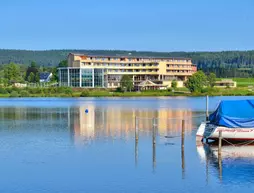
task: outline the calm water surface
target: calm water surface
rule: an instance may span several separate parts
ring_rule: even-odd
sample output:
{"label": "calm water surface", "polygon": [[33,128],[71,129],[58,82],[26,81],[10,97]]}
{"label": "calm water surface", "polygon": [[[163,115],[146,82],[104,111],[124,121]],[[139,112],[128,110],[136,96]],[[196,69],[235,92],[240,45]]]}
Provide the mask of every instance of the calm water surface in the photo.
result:
{"label": "calm water surface", "polygon": [[[112,98],[60,99],[56,98],[46,99],[35,98],[17,99],[0,99],[0,189],[0,193],[72,193],[103,192],[107,193],[130,192],[148,193],[153,192],[224,192],[234,193],[254,191],[254,147],[223,147],[222,164],[218,162],[216,148],[208,147],[196,142],[195,133],[200,122],[204,120],[205,106],[205,98],[199,97],[195,98],[181,97],[177,98],[161,97],[159,98]],[[210,101],[210,111],[214,110],[221,99],[239,100],[247,97],[212,97]],[[181,119],[186,119],[185,148],[181,149]],[[156,145],[152,144],[152,118],[156,118]],[[139,141],[135,142],[135,117],[138,117],[137,122],[139,130]]]}

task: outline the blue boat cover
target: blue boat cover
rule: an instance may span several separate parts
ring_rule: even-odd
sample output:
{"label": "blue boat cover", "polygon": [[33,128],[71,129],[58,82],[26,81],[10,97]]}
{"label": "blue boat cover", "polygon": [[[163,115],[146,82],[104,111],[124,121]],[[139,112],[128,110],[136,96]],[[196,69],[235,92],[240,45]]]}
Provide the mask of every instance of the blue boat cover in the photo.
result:
{"label": "blue boat cover", "polygon": [[224,100],[226,101],[221,101],[221,102],[215,112],[210,115],[209,118],[210,122],[216,125],[223,126],[230,128],[254,128],[254,100],[227,100],[229,101]]}

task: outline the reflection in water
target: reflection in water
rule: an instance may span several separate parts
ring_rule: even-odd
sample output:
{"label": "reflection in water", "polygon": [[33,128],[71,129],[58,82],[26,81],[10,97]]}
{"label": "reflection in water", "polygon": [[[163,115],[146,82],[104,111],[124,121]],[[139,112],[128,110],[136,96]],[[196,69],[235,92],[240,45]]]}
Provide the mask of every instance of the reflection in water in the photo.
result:
{"label": "reflection in water", "polygon": [[[86,144],[94,140],[101,139],[113,140],[116,139],[133,139],[135,131],[135,116],[138,120],[139,136],[151,137],[152,145],[152,158],[153,168],[155,171],[156,163],[156,140],[166,141],[164,136],[179,136],[182,128],[182,120],[186,118],[185,125],[185,129],[186,133],[191,133],[193,126],[193,121],[190,117],[192,116],[193,112],[186,110],[182,110],[160,109],[156,110],[148,109],[128,109],[104,107],[103,108],[97,107],[91,103],[85,106],[61,108],[40,108],[32,107],[0,108],[0,120],[3,122],[11,122],[13,128],[25,129],[33,129],[45,131],[53,130],[57,128],[68,129],[75,145],[81,145]],[[182,144],[181,153],[181,158],[183,177],[185,170],[185,163],[184,148]],[[135,163],[137,166],[138,160],[138,140],[135,140]],[[153,124],[155,130],[155,134],[153,137]],[[19,125],[15,125],[15,121],[19,121]],[[159,138],[153,138],[157,135],[162,136]],[[88,114],[86,111],[88,108]]]}
{"label": "reflection in water", "polygon": [[[139,134],[145,136],[152,136],[152,131],[153,125],[152,118],[156,118],[156,124],[157,134],[161,136],[172,135],[172,136],[180,134],[181,130],[182,119],[188,119],[185,124],[186,133],[190,133],[193,128],[193,120],[188,118],[192,117],[193,112],[186,110],[179,110],[161,109],[157,110],[145,109],[127,109],[104,107],[102,108],[96,107],[92,104],[80,107],[52,108],[21,107],[5,108],[0,108],[0,120],[3,122],[10,121],[14,123],[20,121],[24,124],[28,125],[34,122],[38,125],[38,128],[45,128],[47,126],[56,124],[66,124],[72,132],[74,137],[74,141],[78,143],[84,140],[92,140],[100,138],[118,138],[129,139],[134,136],[135,128],[135,117],[138,117],[138,122]],[[88,109],[88,114],[84,111]],[[176,117],[179,119],[171,119]]]}
{"label": "reflection in water", "polygon": [[[146,99],[119,99],[115,101],[111,99],[67,99],[43,100],[43,103],[36,100],[12,100],[6,99],[7,103],[2,101],[2,105],[0,109],[0,162],[1,168],[0,185],[0,192],[30,192],[47,193],[59,192],[63,193],[76,192],[141,192],[145,193],[156,192],[221,192],[226,193],[253,192],[254,186],[254,167],[253,155],[254,149],[250,147],[244,147],[237,150],[223,147],[221,162],[217,160],[217,147],[204,147],[202,143],[198,150],[203,161],[200,165],[200,159],[195,150],[195,130],[204,117],[188,119],[185,123],[185,139],[182,147],[181,139],[182,119],[204,113],[195,111],[203,108],[202,98],[158,99]],[[156,143],[153,143],[153,130],[152,118],[156,118]],[[138,117],[139,140],[135,140],[135,117]],[[214,100],[217,105],[218,99]],[[85,113],[86,108],[89,112]],[[180,119],[171,119],[176,117]]]}
{"label": "reflection in water", "polygon": [[[233,181],[238,181],[242,183],[246,182],[247,183],[254,180],[254,146],[250,145],[251,146],[222,146],[221,154],[218,154],[218,146],[210,146],[206,144],[197,143],[197,150],[201,160],[206,161],[207,166],[206,168],[207,170],[206,175],[209,180],[208,174],[212,172],[217,173],[218,179],[224,183],[229,183]],[[207,172],[211,169],[212,171]]]}
{"label": "reflection in water", "polygon": [[[75,108],[71,108],[71,117],[69,121],[71,122],[74,133],[74,137],[76,142],[82,142],[82,140],[93,140],[93,139],[107,136],[109,138],[123,138],[128,139],[134,136],[135,128],[135,117],[138,117],[138,123],[139,133],[142,135],[147,135],[152,136],[152,131],[153,125],[152,118],[156,118],[157,131],[160,136],[171,135],[176,135],[180,133],[181,129],[182,119],[187,119],[185,126],[186,132],[189,133],[192,131],[193,127],[192,119],[188,119],[192,116],[192,111],[182,110],[172,110],[168,109],[154,110],[143,110],[129,109],[131,110],[112,108],[96,108],[92,105]],[[87,108],[89,111],[87,114],[85,111]],[[179,118],[174,120],[175,117]]]}
{"label": "reflection in water", "polygon": [[31,108],[21,107],[14,107],[10,108],[0,108],[0,118],[1,124],[0,129],[2,129],[6,130],[11,128],[13,130],[17,130],[15,129],[22,130],[47,131],[51,130],[52,131],[64,130],[69,127],[68,126],[68,116],[69,116],[68,112],[68,108],[60,107],[62,108],[41,108],[35,107]]}

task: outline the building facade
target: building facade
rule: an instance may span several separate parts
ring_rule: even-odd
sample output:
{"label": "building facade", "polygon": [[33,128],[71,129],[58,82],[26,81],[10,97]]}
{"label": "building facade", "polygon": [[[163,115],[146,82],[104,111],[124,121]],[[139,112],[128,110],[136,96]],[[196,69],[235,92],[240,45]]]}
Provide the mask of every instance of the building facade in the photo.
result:
{"label": "building facade", "polygon": [[191,58],[161,58],[124,56],[99,56],[69,53],[68,58],[68,67],[64,68],[59,68],[59,86],[94,88],[116,88],[120,86],[120,82],[123,75],[129,75],[133,80],[135,88],[142,82],[146,80],[149,80],[156,84],[170,87],[172,80],[178,81],[178,85],[179,87],[183,86],[183,82],[196,71],[196,67],[192,63]]}

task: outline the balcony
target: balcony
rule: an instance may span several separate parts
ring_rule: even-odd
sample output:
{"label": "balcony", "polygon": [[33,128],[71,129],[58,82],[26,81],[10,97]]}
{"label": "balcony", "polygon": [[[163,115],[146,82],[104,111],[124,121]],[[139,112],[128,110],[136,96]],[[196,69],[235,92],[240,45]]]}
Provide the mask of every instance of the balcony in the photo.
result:
{"label": "balcony", "polygon": [[192,72],[167,72],[167,75],[172,75],[177,76],[181,75],[186,76],[190,76],[194,73]]}

